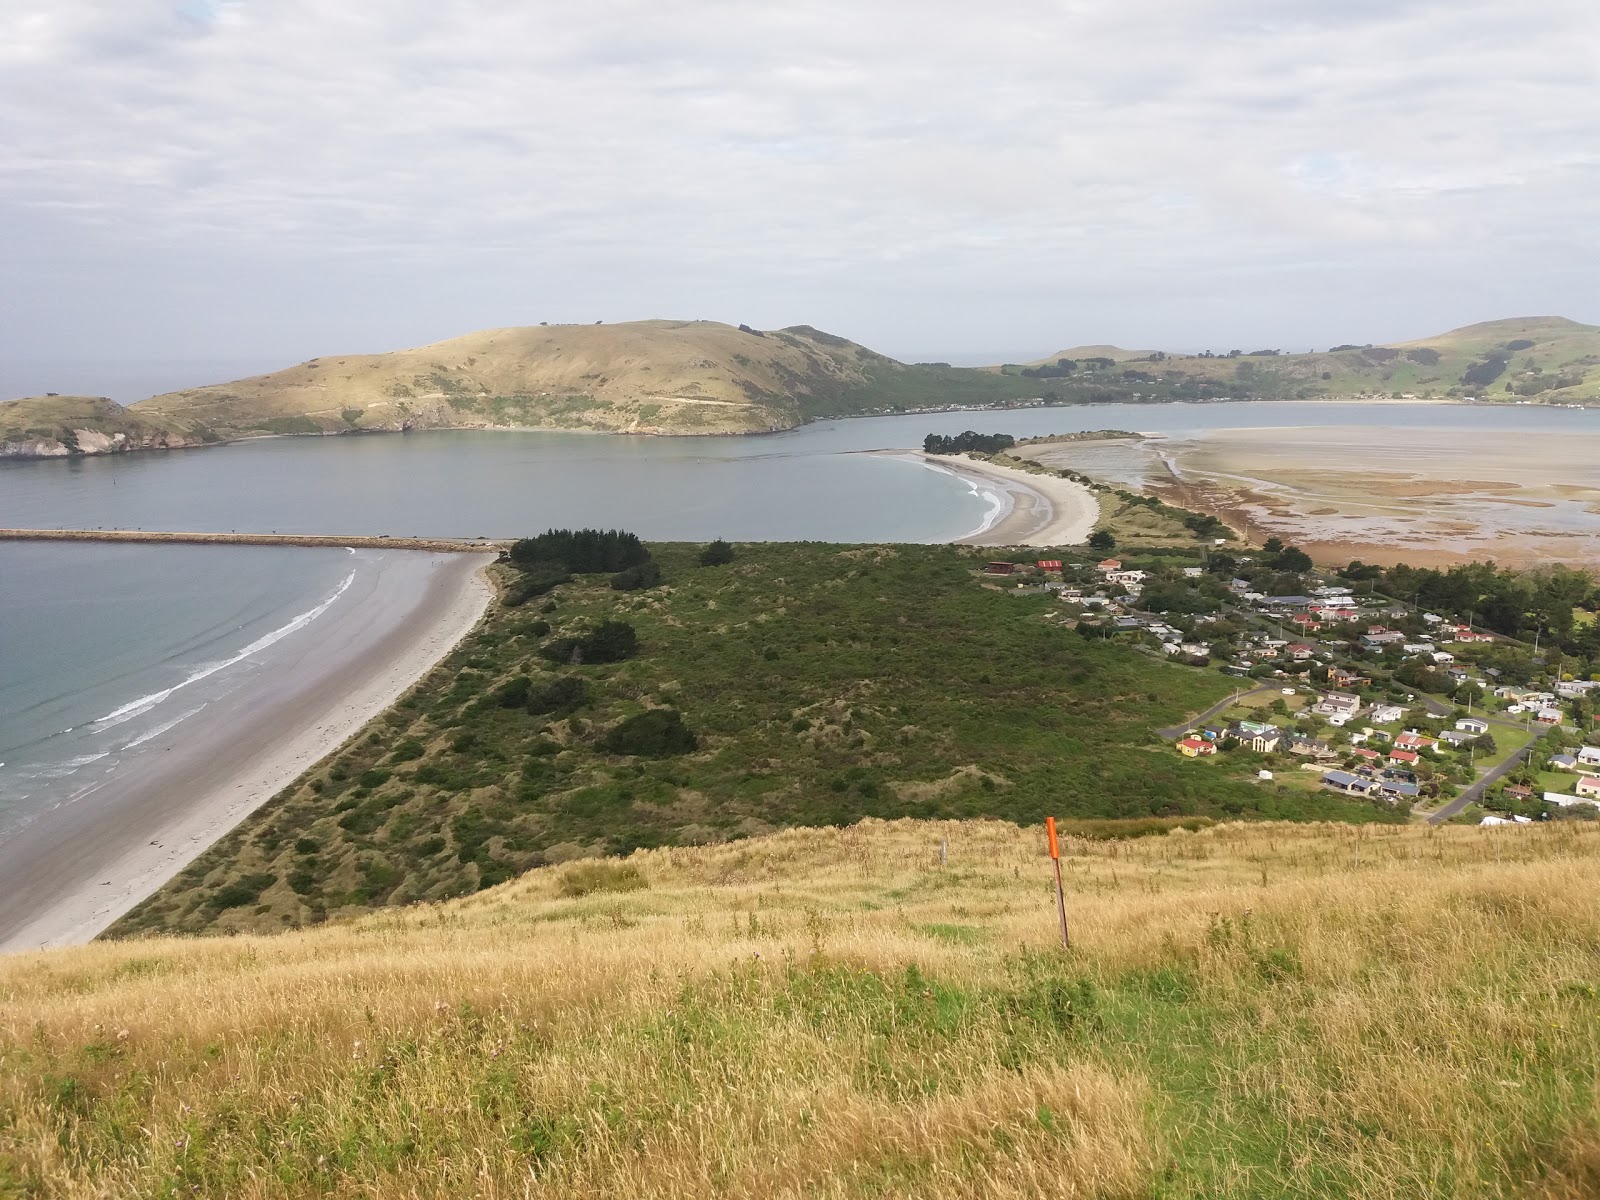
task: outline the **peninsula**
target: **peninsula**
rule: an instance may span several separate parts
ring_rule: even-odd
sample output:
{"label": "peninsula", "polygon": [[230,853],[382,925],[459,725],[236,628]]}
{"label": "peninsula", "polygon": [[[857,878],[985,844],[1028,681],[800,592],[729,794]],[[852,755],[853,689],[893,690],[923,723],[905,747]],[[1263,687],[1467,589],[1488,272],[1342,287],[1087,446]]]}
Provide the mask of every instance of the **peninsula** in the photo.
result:
{"label": "peninsula", "polygon": [[0,403],[0,458],[56,458],[207,445],[259,436],[353,434],[433,429],[513,429],[671,435],[745,434],[781,431],[821,419],[938,410],[1089,403],[1346,398],[1421,398],[1580,405],[1600,400],[1600,328],[1554,316],[1488,322],[1421,340],[1381,345],[1337,345],[1324,352],[1294,354],[1272,349],[1193,354],[1084,345],[1031,362],[967,369],[942,363],[904,363],[806,324],[767,331],[709,321],[650,320],[610,325],[542,325],[487,330],[403,351],[321,356],[269,374],[155,396],[125,407],[103,398],[50,395]]}

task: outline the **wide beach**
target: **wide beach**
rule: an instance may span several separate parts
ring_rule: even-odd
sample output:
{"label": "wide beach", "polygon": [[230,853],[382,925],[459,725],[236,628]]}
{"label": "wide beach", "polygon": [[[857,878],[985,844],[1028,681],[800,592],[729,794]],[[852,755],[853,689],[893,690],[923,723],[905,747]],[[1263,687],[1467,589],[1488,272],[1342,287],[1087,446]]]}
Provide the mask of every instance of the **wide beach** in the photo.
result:
{"label": "wide beach", "polygon": [[0,845],[0,952],[87,942],[160,886],[251,812],[384,711],[477,624],[493,593],[482,572],[491,555],[387,551],[321,617],[261,652],[266,668],[246,686],[177,725],[150,746],[152,750],[98,787],[39,816]]}
{"label": "wide beach", "polygon": [[956,540],[969,545],[1067,546],[1083,544],[1092,532],[1100,511],[1094,492],[1081,484],[1057,476],[1037,474],[959,455],[941,456],[917,454],[928,467],[956,476],[991,503],[991,512],[981,529]]}

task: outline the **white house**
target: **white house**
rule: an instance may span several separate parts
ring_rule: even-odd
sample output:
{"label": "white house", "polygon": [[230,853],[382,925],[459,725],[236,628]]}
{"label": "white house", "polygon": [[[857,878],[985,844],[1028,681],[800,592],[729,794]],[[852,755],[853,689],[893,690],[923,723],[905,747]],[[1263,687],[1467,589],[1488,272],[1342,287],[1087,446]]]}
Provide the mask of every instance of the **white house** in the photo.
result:
{"label": "white house", "polygon": [[1600,766],[1600,747],[1590,746],[1582,746],[1575,756],[1578,762],[1584,765]]}
{"label": "white house", "polygon": [[1574,789],[1578,796],[1590,799],[1600,797],[1600,777],[1584,777],[1579,779]]}
{"label": "white house", "polygon": [[1486,734],[1489,730],[1489,723],[1481,718],[1467,717],[1457,721],[1454,727],[1458,730],[1476,735]]}
{"label": "white house", "polygon": [[1401,720],[1404,715],[1404,709],[1400,706],[1389,704],[1379,704],[1372,709],[1369,715],[1369,719],[1374,725],[1388,724]]}

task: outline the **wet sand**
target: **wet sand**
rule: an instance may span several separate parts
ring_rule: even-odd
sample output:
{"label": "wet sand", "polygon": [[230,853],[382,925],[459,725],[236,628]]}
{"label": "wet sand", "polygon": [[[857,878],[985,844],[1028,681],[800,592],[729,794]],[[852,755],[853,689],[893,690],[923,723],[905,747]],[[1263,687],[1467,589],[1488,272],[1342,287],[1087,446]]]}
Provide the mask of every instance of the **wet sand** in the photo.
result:
{"label": "wet sand", "polygon": [[1098,499],[1087,487],[1067,479],[1037,474],[959,455],[917,455],[932,467],[961,477],[996,505],[991,521],[978,531],[957,540],[959,544],[991,546],[1068,546],[1084,544],[1092,531],[1099,515]]}
{"label": "wet sand", "polygon": [[260,806],[388,708],[478,623],[493,593],[482,572],[492,555],[398,552],[388,555],[351,590],[350,600],[263,653],[268,668],[249,684],[176,726],[155,743],[161,752],[148,755],[92,792],[40,816],[0,845],[0,952],[86,943],[163,884]]}

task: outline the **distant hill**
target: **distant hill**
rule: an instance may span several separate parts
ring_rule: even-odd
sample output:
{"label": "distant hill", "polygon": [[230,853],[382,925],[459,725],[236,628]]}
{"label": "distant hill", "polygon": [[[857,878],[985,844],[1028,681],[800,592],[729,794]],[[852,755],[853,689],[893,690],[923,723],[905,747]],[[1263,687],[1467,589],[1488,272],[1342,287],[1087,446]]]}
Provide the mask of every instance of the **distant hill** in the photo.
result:
{"label": "distant hill", "polygon": [[1128,351],[1112,346],[1086,346],[1060,352],[1034,362],[991,368],[1000,373],[1025,378],[1153,385],[1194,393],[1193,398],[1300,399],[1345,396],[1372,396],[1582,403],[1600,400],[1600,326],[1585,325],[1560,317],[1526,317],[1480,323],[1429,338],[1383,345],[1335,345],[1325,352],[1285,354],[1270,348],[1201,355]]}
{"label": "distant hill", "polygon": [[105,397],[47,395],[0,403],[0,458],[66,457],[78,454],[96,454],[202,444],[215,438],[203,431],[183,430],[155,414],[136,414]]}
{"label": "distant hill", "polygon": [[202,426],[235,435],[243,433],[321,433],[400,428],[539,428],[663,434],[760,432],[787,429],[811,419],[925,404],[980,403],[1019,397],[1031,389],[976,370],[909,366],[807,325],[767,332],[706,321],[653,320],[612,325],[534,326],[483,331],[413,349],[373,355],[327,355],[272,374],[158,396],[134,405],[133,410],[188,427]]}
{"label": "distant hill", "polygon": [[107,400],[50,397],[0,403],[0,429],[8,456],[31,457],[114,452],[151,445],[198,444],[266,434],[330,434],[438,428],[520,428],[662,434],[726,434],[783,430],[813,419],[928,408],[1001,404],[1038,395],[1036,383],[975,369],[905,364],[804,324],[769,332],[705,321],[653,320],[612,325],[548,325],[487,330],[417,348],[378,354],[323,356],[273,373],[160,395],[123,408]]}

